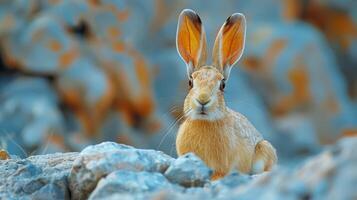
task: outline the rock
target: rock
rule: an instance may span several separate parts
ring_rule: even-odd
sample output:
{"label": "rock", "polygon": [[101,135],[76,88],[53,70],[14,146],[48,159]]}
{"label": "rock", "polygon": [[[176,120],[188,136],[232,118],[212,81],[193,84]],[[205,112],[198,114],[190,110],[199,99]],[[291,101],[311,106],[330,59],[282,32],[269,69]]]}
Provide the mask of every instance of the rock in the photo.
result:
{"label": "rock", "polygon": [[6,160],[10,158],[10,157],[7,151],[2,149],[0,151],[0,160]]}
{"label": "rock", "polygon": [[130,194],[133,196],[139,195],[143,195],[143,193],[148,193],[162,190],[166,190],[172,188],[176,188],[179,192],[181,188],[175,185],[172,185],[161,173],[155,172],[152,173],[148,172],[137,172],[124,170],[121,170],[110,173],[107,177],[100,180],[96,188],[92,193],[88,199],[94,200],[98,199],[106,199],[111,196],[120,194],[121,195]]}
{"label": "rock", "polygon": [[[212,182],[210,186],[210,190],[212,190],[213,195],[217,197],[223,197],[231,190],[238,187],[250,182],[252,180],[252,176],[238,173],[239,172],[234,172],[230,174],[221,179],[219,179],[215,181]],[[254,175],[255,178],[262,176],[260,175]]]}
{"label": "rock", "polygon": [[68,188],[67,176],[69,175],[72,164],[78,154],[79,153],[56,153],[58,154],[43,155],[30,157],[26,159],[16,159],[0,160],[0,199],[70,199],[70,194]]}
{"label": "rock", "polygon": [[[252,90],[257,91],[259,96],[263,97],[264,103],[269,109],[272,119],[280,121],[280,119],[288,120],[295,115],[302,115],[304,120],[300,120],[299,128],[294,124],[287,129],[280,130],[279,124],[274,123],[277,127],[278,131],[289,132],[288,134],[294,134],[299,131],[298,135],[302,135],[309,131],[308,135],[315,135],[319,142],[323,143],[327,141],[336,141],[341,134],[350,129],[354,130],[357,122],[355,117],[351,117],[356,115],[352,102],[348,95],[346,84],[339,69],[338,60],[325,39],[315,28],[304,23],[279,23],[281,22],[269,23],[256,21],[251,23],[247,33],[247,43],[251,43],[245,47],[244,57],[241,62],[243,67],[246,71],[246,75],[253,86]],[[292,154],[287,156],[287,160],[291,158]],[[323,74],[324,79],[319,78]],[[280,152],[286,152],[283,148]],[[298,137],[290,139],[301,139]],[[310,142],[314,142],[313,138]]]}
{"label": "rock", "polygon": [[357,168],[357,151],[355,147],[357,144],[357,138],[348,138],[342,140],[336,145],[321,154],[310,159],[301,167],[293,171],[281,168],[265,174],[243,187],[236,188],[231,194],[235,197],[243,199],[329,199],[357,199],[357,193],[355,189],[357,182],[357,174],[355,169]]}
{"label": "rock", "polygon": [[102,143],[95,145],[91,145],[87,147],[81,151],[81,155],[86,154],[104,153],[105,152],[118,150],[127,149],[136,149],[133,147],[128,145],[115,143],[116,142],[102,142]]}
{"label": "rock", "polygon": [[357,193],[355,189],[357,182],[357,151],[355,147],[357,143],[357,138],[346,138],[316,156],[312,157],[304,164],[294,170],[283,166],[278,166],[270,172],[252,176],[239,174],[234,172],[221,179],[210,182],[211,170],[197,157],[191,153],[174,159],[158,151],[137,149],[132,147],[111,142],[106,142],[88,147],[80,153],[61,153],[29,157],[25,159],[16,159],[0,160],[0,199],[95,199],[208,199],[335,199],[357,199]]}
{"label": "rock", "polygon": [[[189,189],[182,192],[166,190],[157,192],[151,195],[147,195],[146,199],[150,199],[154,200],[158,199],[177,200],[183,200],[188,199],[197,200],[204,199],[209,200],[214,199],[209,189],[199,188],[189,188]],[[145,198],[141,198],[141,199],[145,199]]]}
{"label": "rock", "polygon": [[201,186],[202,186],[209,181],[212,174],[212,170],[207,167],[201,159],[194,154],[192,153],[188,153],[176,159],[171,166],[167,169],[165,173],[165,177],[172,182],[175,183],[179,184],[186,187]]}
{"label": "rock", "polygon": [[47,79],[43,78],[36,78],[23,76],[19,76],[3,83],[4,87],[0,89],[0,124],[1,130],[0,139],[5,141],[4,142],[9,153],[27,157],[26,153],[23,151],[30,152],[43,146],[45,146],[47,138],[55,134],[61,135],[63,131],[64,120],[61,112],[59,108],[59,100],[57,95]]}
{"label": "rock", "polygon": [[74,163],[69,178],[70,189],[73,199],[85,199],[95,187],[101,178],[117,170],[145,171],[152,172],[159,172],[163,173],[169,166],[174,159],[162,152],[151,150],[135,149],[131,147],[110,142],[106,142],[101,144],[88,147],[82,151]]}
{"label": "rock", "polygon": [[[284,162],[284,165],[288,165],[291,166],[299,162],[299,159],[304,158],[306,159],[306,155],[311,155],[315,154],[320,151],[322,146],[320,145],[318,140],[317,133],[311,120],[300,114],[292,114],[283,118],[275,120],[275,123],[278,130],[277,133],[280,137],[280,141],[275,146],[280,150],[279,159],[282,157],[290,159],[281,159],[280,164]],[[293,159],[290,155],[294,155]]]}

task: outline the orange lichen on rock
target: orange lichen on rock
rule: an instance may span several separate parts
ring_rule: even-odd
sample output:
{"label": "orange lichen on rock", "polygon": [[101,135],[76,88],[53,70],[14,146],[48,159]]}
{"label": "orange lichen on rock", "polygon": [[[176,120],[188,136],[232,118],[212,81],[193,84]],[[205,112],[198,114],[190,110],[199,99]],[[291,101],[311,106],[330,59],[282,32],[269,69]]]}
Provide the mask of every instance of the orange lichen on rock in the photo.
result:
{"label": "orange lichen on rock", "polygon": [[339,112],[340,110],[339,101],[338,103],[337,99],[331,94],[329,95],[328,96],[324,102],[324,106],[331,114],[335,114]]}
{"label": "orange lichen on rock", "polygon": [[298,0],[284,0],[286,1],[282,1],[284,8],[283,10],[282,8],[283,16],[284,18],[289,21],[293,21],[297,19],[299,17],[302,7],[302,5],[300,1]]}
{"label": "orange lichen on rock", "polygon": [[[171,15],[174,13],[169,10],[171,10],[168,4],[168,3],[165,2],[165,0],[155,0],[155,11],[154,16],[151,23],[150,28],[150,32],[154,32],[160,30],[163,25],[167,23],[170,18],[170,14]],[[170,2],[171,5],[176,3],[174,2]],[[164,16],[166,17],[163,17]]]}
{"label": "orange lichen on rock", "polygon": [[266,70],[263,71],[272,71],[272,69],[275,65],[276,60],[277,60],[279,55],[281,55],[281,54],[286,46],[287,46],[287,40],[285,39],[277,39],[273,41],[269,48],[268,48],[264,57],[264,60],[262,64],[264,66],[266,66]]}
{"label": "orange lichen on rock", "polygon": [[[110,109],[110,108],[113,104],[116,94],[114,83],[108,77],[106,80],[107,87],[105,92],[97,102],[91,110],[91,116],[95,119],[92,119],[100,124],[103,121],[106,114]],[[96,127],[95,129],[99,128],[100,127]]]}
{"label": "orange lichen on rock", "polygon": [[118,27],[112,26],[110,26],[107,31],[108,33],[108,37],[111,39],[115,39],[119,37],[121,33]]}
{"label": "orange lichen on rock", "polygon": [[86,110],[85,106],[83,104],[83,92],[79,92],[75,89],[68,89],[67,87],[67,89],[59,91],[61,96],[62,100],[66,106],[68,106],[78,119],[84,130],[83,132],[88,136],[93,136],[92,131],[94,128],[94,123],[91,119],[90,115]]}
{"label": "orange lichen on rock", "polygon": [[308,73],[306,69],[302,66],[298,66],[293,68],[289,71],[288,77],[293,87],[293,93],[292,95],[297,102],[295,103],[302,103],[306,102],[310,100],[310,92],[309,87],[310,83]]}
{"label": "orange lichen on rock", "polygon": [[[130,127],[149,128],[153,130],[157,130],[157,128],[161,125],[156,123],[152,116],[153,116],[155,108],[155,102],[154,104],[153,94],[151,90],[151,82],[150,71],[148,70],[148,66],[144,58],[140,53],[128,46],[126,47],[124,52],[133,62],[134,71],[136,80],[128,80],[129,76],[127,73],[134,73],[125,71],[124,68],[113,69],[110,76],[113,81],[116,92],[116,96],[114,102],[115,109],[120,112],[124,122]],[[130,84],[133,81],[138,85],[138,87],[134,87]]]}
{"label": "orange lichen on rock", "polygon": [[132,145],[133,145],[133,143],[129,136],[122,134],[118,134],[121,135],[117,138],[117,142],[121,144]]}
{"label": "orange lichen on rock", "polygon": [[352,129],[352,128],[350,129],[344,129],[342,132],[341,137],[357,137],[357,128]]}
{"label": "orange lichen on rock", "polygon": [[21,62],[21,60],[14,57],[9,53],[8,54],[5,50],[4,57],[4,62],[7,67],[12,68],[23,69],[25,65]]}
{"label": "orange lichen on rock", "polygon": [[251,71],[260,71],[262,66],[262,61],[258,57],[252,56],[245,56],[242,60],[242,64],[245,69]]}
{"label": "orange lichen on rock", "polygon": [[148,66],[145,61],[143,57],[137,52],[132,50],[130,53],[134,60],[135,70],[140,86],[141,90],[141,95],[140,100],[137,105],[139,109],[139,112],[141,116],[145,117],[153,113],[154,109],[155,103],[154,105],[153,95],[150,89],[151,83],[150,71],[148,70]]}
{"label": "orange lichen on rock", "polygon": [[275,39],[266,51],[264,57],[260,58],[252,56],[249,57],[249,56],[243,59],[243,65],[246,69],[251,71],[254,73],[258,73],[262,75],[265,77],[272,72],[274,66],[277,59],[287,45],[287,40],[283,39]]}
{"label": "orange lichen on rock", "polygon": [[59,147],[64,150],[69,151],[69,149],[68,149],[63,136],[58,134],[48,134],[46,138],[46,142],[50,142],[49,143],[57,145]]}
{"label": "orange lichen on rock", "polygon": [[61,0],[48,0],[50,4],[55,5],[61,2]]}
{"label": "orange lichen on rock", "polygon": [[60,67],[66,68],[67,67],[73,63],[80,55],[79,55],[80,53],[78,51],[74,50],[70,50],[68,51],[63,53],[59,58],[59,63]]}
{"label": "orange lichen on rock", "polygon": [[62,48],[62,47],[61,43],[55,40],[51,40],[48,45],[49,49],[54,52],[59,52]]}
{"label": "orange lichen on rock", "polygon": [[100,0],[88,0],[86,1],[90,4],[88,5],[95,7],[100,5],[101,4]]}
{"label": "orange lichen on rock", "polygon": [[298,107],[303,106],[309,103],[310,103],[311,97],[310,88],[310,83],[308,73],[304,65],[300,64],[297,64],[297,65],[289,70],[288,75],[289,82],[291,83],[292,89],[291,93],[288,95],[281,97],[281,99],[277,102],[273,108],[273,114],[276,115],[283,115],[289,112]]}
{"label": "orange lichen on rock", "polygon": [[129,17],[130,13],[128,9],[127,9],[123,11],[117,11],[117,14],[116,14],[118,21],[123,21],[121,22],[126,21],[127,21]]}
{"label": "orange lichen on rock", "polygon": [[7,151],[2,149],[0,151],[0,160],[5,160],[10,159],[10,157]]}
{"label": "orange lichen on rock", "polygon": [[75,115],[79,120],[82,126],[83,130],[87,137],[92,137],[96,135],[99,128],[106,114],[112,105],[114,100],[115,94],[114,87],[109,78],[107,80],[107,87],[105,92],[100,98],[93,106],[85,104],[84,92],[77,88],[71,89],[67,88],[60,91],[61,96],[64,103],[72,110]]}
{"label": "orange lichen on rock", "polygon": [[308,22],[314,25],[322,31],[327,37],[331,41],[340,45],[342,49],[347,50],[353,41],[353,38],[357,38],[357,28],[356,24],[353,19],[348,13],[335,8],[329,5],[316,0],[305,1],[293,0],[286,0],[288,1],[283,1],[285,6],[283,10],[285,17],[289,20],[303,20]]}
{"label": "orange lichen on rock", "polygon": [[121,41],[115,41],[117,42],[113,42],[112,47],[113,50],[118,53],[122,53],[124,52],[126,47],[125,48],[125,44]]}
{"label": "orange lichen on rock", "polygon": [[15,20],[13,15],[8,14],[4,16],[3,16],[0,22],[1,27],[3,28],[7,28],[7,29],[14,26],[15,24]]}

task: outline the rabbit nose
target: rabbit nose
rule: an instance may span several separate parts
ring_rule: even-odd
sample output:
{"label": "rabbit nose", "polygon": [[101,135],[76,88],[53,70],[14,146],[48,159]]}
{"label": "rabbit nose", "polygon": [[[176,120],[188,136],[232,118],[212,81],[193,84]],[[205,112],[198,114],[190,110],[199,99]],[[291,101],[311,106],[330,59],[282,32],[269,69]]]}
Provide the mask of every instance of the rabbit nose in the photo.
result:
{"label": "rabbit nose", "polygon": [[210,102],[210,100],[203,102],[202,102],[199,100],[197,100],[200,105],[203,106],[204,106]]}
{"label": "rabbit nose", "polygon": [[197,99],[198,103],[199,103],[203,106],[207,104],[208,102],[209,104],[210,98],[209,100],[209,95],[206,93],[201,93],[198,97]]}

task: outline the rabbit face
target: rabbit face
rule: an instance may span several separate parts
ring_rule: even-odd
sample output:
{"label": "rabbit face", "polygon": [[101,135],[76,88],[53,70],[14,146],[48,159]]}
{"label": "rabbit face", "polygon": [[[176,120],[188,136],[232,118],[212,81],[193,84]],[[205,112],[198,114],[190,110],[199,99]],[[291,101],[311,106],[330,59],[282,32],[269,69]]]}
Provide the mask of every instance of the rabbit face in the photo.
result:
{"label": "rabbit face", "polygon": [[205,66],[191,74],[192,80],[192,86],[186,98],[184,106],[184,110],[187,117],[192,119],[213,120],[221,119],[224,115],[225,107],[222,85],[222,81],[224,81],[224,77],[216,68],[209,66]]}

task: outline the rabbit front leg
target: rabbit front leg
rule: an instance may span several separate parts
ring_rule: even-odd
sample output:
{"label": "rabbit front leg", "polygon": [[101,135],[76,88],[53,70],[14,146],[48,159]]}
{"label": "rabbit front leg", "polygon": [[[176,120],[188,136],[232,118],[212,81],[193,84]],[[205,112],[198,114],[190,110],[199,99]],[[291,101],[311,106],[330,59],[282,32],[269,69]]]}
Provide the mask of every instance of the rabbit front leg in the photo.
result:
{"label": "rabbit front leg", "polygon": [[267,141],[266,140],[262,140],[256,145],[255,150],[254,156],[252,162],[252,166],[251,173],[254,174],[262,173],[262,172],[271,170],[274,165],[277,161],[277,157],[275,148]]}

